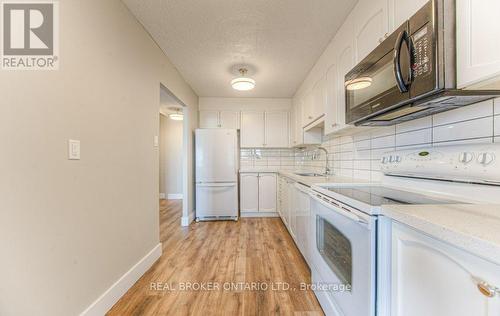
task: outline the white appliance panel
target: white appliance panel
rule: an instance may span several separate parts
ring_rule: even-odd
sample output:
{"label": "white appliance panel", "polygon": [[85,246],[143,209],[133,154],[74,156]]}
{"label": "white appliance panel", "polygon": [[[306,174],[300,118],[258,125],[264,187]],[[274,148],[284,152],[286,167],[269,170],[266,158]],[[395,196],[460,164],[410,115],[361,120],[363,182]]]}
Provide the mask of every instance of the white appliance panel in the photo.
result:
{"label": "white appliance panel", "polygon": [[195,143],[196,167],[196,183],[204,183],[237,182],[238,166],[238,144],[237,131],[230,129],[197,129],[195,132],[196,139]]}
{"label": "white appliance panel", "polygon": [[237,183],[214,183],[210,184],[196,184],[196,218],[219,217],[238,217],[238,188]]}

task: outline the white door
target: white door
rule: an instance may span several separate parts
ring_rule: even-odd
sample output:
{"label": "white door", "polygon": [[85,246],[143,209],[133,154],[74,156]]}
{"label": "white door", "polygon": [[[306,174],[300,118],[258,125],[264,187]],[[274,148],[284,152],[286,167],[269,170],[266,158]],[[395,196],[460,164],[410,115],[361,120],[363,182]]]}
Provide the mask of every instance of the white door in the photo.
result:
{"label": "white door", "polygon": [[277,200],[277,190],[276,192],[277,187],[276,174],[268,173],[260,173],[259,176],[259,194],[258,198],[259,204],[259,212],[276,212]]}
{"label": "white door", "polygon": [[237,182],[238,164],[239,164],[238,157],[237,130],[221,129],[197,129],[195,132],[196,177],[196,182],[202,182],[206,183],[215,182]]}
{"label": "white door", "polygon": [[325,110],[325,119],[324,134],[327,135],[335,131],[339,124],[338,121],[338,108],[337,91],[338,87],[337,78],[337,68],[336,63],[330,66],[327,72],[326,87],[327,94]]}
{"label": "white door", "polygon": [[241,173],[240,176],[240,208],[241,212],[257,212],[259,209],[259,179],[257,173]]}
{"label": "white door", "polygon": [[354,52],[352,38],[353,31],[352,24],[348,23],[353,20],[347,20],[337,34],[336,40],[338,44],[337,69],[337,117],[339,126],[335,127],[340,129],[345,127],[346,119],[346,112],[345,89],[344,82],[345,76],[354,66]]}
{"label": "white door", "polygon": [[203,110],[205,111],[199,111],[199,120],[200,128],[216,128],[220,127],[219,120],[219,112],[217,111],[207,111]]}
{"label": "white door", "polygon": [[464,88],[476,84],[494,77],[500,76],[500,42],[498,39],[500,32],[500,20],[498,17],[500,10],[500,1],[496,0],[457,0],[457,44],[457,82],[458,88]]}
{"label": "white door", "polygon": [[353,16],[354,18],[355,34],[356,59],[358,62],[363,59],[385,39],[389,31],[388,5],[387,0],[360,0],[355,8]]}
{"label": "white door", "polygon": [[264,147],[265,141],[264,133],[265,129],[264,116],[264,112],[241,112],[241,122],[240,139],[240,143],[242,148],[247,148]]}
{"label": "white door", "polygon": [[401,224],[396,223],[392,224],[392,260],[391,269],[392,273],[391,288],[391,316],[420,316],[425,315],[434,316],[470,316],[474,315],[489,316],[500,316],[500,296],[490,297],[485,296],[478,288],[478,283],[482,281],[496,287],[500,287],[500,266],[488,262],[437,240]]}
{"label": "white door", "polygon": [[391,31],[398,29],[402,24],[412,16],[429,1],[427,0],[389,0],[389,16],[391,28]]}
{"label": "white door", "polygon": [[285,148],[289,147],[289,137],[288,112],[283,111],[279,112],[265,112],[265,147],[274,148]]}
{"label": "white door", "polygon": [[196,184],[196,217],[225,216],[229,216],[234,217],[238,216],[238,190],[237,183],[212,183],[210,184]]}
{"label": "white door", "polygon": [[240,112],[236,111],[221,111],[219,114],[219,121],[220,127],[230,129],[240,129]]}

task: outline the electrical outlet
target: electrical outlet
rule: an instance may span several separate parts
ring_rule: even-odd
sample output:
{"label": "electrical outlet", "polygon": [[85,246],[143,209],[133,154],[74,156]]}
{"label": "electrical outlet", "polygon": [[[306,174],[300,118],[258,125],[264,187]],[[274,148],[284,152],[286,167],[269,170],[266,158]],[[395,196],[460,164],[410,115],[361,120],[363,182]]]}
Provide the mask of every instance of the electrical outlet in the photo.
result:
{"label": "electrical outlet", "polygon": [[68,159],[71,160],[80,160],[80,140],[74,140],[70,139],[69,141],[68,139]]}

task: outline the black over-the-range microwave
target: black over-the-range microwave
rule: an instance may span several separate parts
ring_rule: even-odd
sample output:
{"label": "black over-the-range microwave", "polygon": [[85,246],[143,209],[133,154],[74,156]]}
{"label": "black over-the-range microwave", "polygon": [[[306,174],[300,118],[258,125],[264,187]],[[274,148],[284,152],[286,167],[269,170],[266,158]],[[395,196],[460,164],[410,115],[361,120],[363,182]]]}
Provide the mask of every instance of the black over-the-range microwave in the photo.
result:
{"label": "black over-the-range microwave", "polygon": [[455,29],[456,21],[455,0],[431,0],[414,15],[404,23],[345,76],[346,112],[347,123],[358,125],[390,125],[467,105],[495,97],[500,96],[500,90],[457,90],[456,73],[456,34]]}

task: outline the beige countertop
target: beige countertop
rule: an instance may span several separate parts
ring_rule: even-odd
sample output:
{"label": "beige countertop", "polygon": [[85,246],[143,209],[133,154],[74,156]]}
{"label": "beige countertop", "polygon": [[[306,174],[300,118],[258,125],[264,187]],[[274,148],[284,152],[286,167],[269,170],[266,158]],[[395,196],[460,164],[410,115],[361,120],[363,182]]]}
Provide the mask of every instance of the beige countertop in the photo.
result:
{"label": "beige countertop", "polygon": [[484,258],[497,264],[500,264],[500,205],[462,204],[456,204],[452,205],[397,205],[383,206],[381,214],[399,222],[407,225],[462,249]]}

